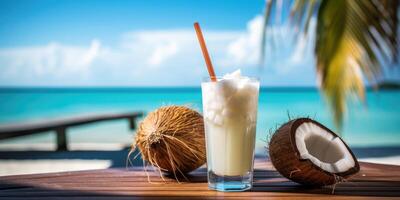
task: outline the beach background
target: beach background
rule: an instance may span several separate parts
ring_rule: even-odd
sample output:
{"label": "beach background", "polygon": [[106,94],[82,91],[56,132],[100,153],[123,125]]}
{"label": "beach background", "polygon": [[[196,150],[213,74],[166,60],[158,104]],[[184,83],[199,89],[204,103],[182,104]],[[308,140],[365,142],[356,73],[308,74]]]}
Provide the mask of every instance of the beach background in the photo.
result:
{"label": "beach background", "polygon": [[[202,107],[200,88],[181,88],[6,88],[0,89],[0,125],[6,125],[80,116],[91,114],[118,113],[141,111],[147,113],[161,106],[172,105],[185,105],[195,109],[201,113]],[[133,140],[135,132],[129,129],[128,120],[113,121],[97,123],[67,129],[69,145],[71,152],[55,152],[55,135],[50,132],[0,141],[0,171],[0,175],[20,174],[106,168],[111,167],[124,167],[129,146]],[[358,104],[347,113],[345,125],[341,131],[336,130],[353,150],[359,159],[365,161],[400,165],[400,108],[397,104],[400,97],[400,90],[383,90],[377,91],[369,90],[367,94],[369,100],[363,105]],[[331,117],[324,100],[316,88],[269,88],[263,87],[260,91],[257,129],[256,156],[263,157],[267,155],[266,146],[269,137],[279,125],[295,117],[310,117],[335,130]],[[139,166],[143,165],[139,158],[134,163]]]}
{"label": "beach background", "polygon": [[[217,76],[241,69],[243,75],[258,77],[261,85],[258,114],[256,156],[266,156],[266,145],[270,134],[283,123],[294,117],[311,117],[340,134],[361,160],[400,165],[400,89],[367,90],[365,102],[350,101],[343,123],[343,130],[337,130],[333,123],[332,114],[326,101],[318,89],[314,51],[316,16],[312,16],[309,26],[309,39],[302,37],[295,41],[298,35],[287,19],[289,9],[277,13],[275,6],[272,10],[275,23],[268,23],[264,65],[260,66],[261,33],[263,32],[265,0],[216,1],[212,0],[196,1],[175,0],[129,1],[98,1],[38,0],[34,1],[4,0],[0,2],[0,126],[37,122],[95,114],[140,111],[147,113],[161,106],[170,105],[185,105],[202,112],[200,85],[202,78],[208,76],[203,57],[193,27],[195,21],[200,22]],[[0,140],[0,176],[4,175],[120,167],[126,167],[126,158],[135,133],[130,129],[127,120],[118,120],[68,128],[67,132],[70,152],[56,151],[55,134],[50,132],[4,140]],[[387,69],[382,70],[382,82],[400,83],[400,68],[398,63],[387,63]],[[280,1],[283,9],[292,1]],[[142,161],[138,160],[133,163],[140,166]],[[371,83],[365,81],[367,87],[372,87]]]}
{"label": "beach background", "polygon": [[[172,105],[185,105],[202,112],[201,92],[199,88],[153,88],[146,88],[16,88],[0,89],[0,124],[4,125],[40,121],[51,119],[66,118],[91,114],[118,113],[141,111],[147,113],[161,106]],[[342,130],[338,132],[351,147],[377,147],[400,146],[400,108],[397,103],[400,98],[400,90],[382,90],[378,91],[368,90],[367,95],[368,102],[351,107],[346,117],[346,122]],[[275,131],[277,127],[291,118],[300,117],[310,117],[324,124],[331,129],[335,130],[331,116],[323,98],[316,88],[264,88],[260,90],[257,126],[257,145],[258,149],[266,144],[269,135]],[[74,127],[67,131],[69,140],[72,144],[107,144],[116,146],[132,144],[134,132],[130,131],[127,120],[114,121],[97,123],[89,125]],[[36,147],[40,144],[44,147],[54,143],[54,134],[48,133],[0,141],[0,148],[13,145],[25,148]]]}

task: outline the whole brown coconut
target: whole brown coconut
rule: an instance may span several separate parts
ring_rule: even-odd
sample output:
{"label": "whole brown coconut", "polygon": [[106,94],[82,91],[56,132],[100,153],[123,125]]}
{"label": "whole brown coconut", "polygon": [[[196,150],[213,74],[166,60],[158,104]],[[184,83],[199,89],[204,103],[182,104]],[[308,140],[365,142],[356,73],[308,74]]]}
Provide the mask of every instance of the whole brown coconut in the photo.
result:
{"label": "whole brown coconut", "polygon": [[317,186],[331,185],[337,183],[350,176],[358,172],[360,168],[357,159],[343,140],[330,130],[321,124],[311,119],[305,118],[298,118],[290,121],[280,127],[272,137],[269,143],[269,156],[274,166],[282,175],[291,180],[301,184]]}
{"label": "whole brown coconut", "polygon": [[167,107],[162,107],[148,114],[146,118],[140,123],[131,152],[133,151],[135,147],[138,147],[144,160],[163,171],[176,175],[177,174],[184,174],[194,170],[202,165],[206,162],[206,154],[204,128],[203,117],[196,111],[183,106],[165,106]]}

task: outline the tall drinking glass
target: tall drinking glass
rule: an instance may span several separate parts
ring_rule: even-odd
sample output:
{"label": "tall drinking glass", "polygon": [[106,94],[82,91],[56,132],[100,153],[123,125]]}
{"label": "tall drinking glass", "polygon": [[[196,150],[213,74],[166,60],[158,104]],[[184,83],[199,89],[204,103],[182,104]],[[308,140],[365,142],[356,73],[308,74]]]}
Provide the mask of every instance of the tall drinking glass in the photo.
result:
{"label": "tall drinking glass", "polygon": [[202,97],[206,139],[207,160],[208,174],[208,182],[209,188],[221,191],[243,191],[252,188],[254,154],[256,130],[257,111],[259,91],[259,82],[257,79],[245,77],[231,79],[223,79],[219,78],[214,82],[208,78],[202,82]]}

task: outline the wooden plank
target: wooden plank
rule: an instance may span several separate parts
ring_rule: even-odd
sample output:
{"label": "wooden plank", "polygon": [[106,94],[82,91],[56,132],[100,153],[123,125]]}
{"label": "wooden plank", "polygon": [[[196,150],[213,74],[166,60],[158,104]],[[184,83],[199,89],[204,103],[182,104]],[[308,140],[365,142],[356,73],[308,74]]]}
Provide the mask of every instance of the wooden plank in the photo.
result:
{"label": "wooden plank", "polygon": [[71,118],[58,119],[52,120],[47,120],[42,122],[28,123],[21,124],[1,125],[0,128],[0,140],[10,138],[39,133],[49,131],[55,130],[59,128],[63,128],[75,126],[97,122],[110,120],[125,119],[129,119],[131,122],[131,119],[139,117],[144,114],[141,112],[131,112],[133,113],[111,114],[92,115],[84,116],[79,116]]}
{"label": "wooden plank", "polygon": [[[155,197],[129,196],[84,196],[82,197],[76,196],[72,197],[68,197],[69,200],[110,200],[108,199],[117,200],[139,200],[146,199],[169,200],[174,199],[177,200],[188,200],[188,197],[163,197],[159,196]],[[273,197],[266,196],[262,197],[246,197],[246,200],[266,200],[264,199],[273,200],[320,200],[322,197],[283,197],[285,196],[277,197]],[[65,197],[8,197],[7,200],[27,200],[25,199],[34,200],[65,200]],[[384,200],[391,199],[395,199],[392,197],[367,197],[369,196],[364,197],[342,196],[336,196],[335,199],[344,200],[354,200],[375,199],[373,200],[380,199]],[[239,200],[243,200],[243,197],[226,197],[216,196],[206,197],[203,196],[199,197],[189,197],[194,200],[201,199],[226,199]]]}
{"label": "wooden plank", "polygon": [[302,197],[310,197],[314,196],[325,197],[332,197],[332,195],[328,194],[299,193],[272,192],[254,192],[249,191],[245,192],[220,192],[208,190],[208,191],[187,190],[183,191],[164,190],[148,191],[120,191],[116,190],[108,191],[86,191],[70,190],[60,189],[58,190],[33,190],[29,192],[27,191],[20,191],[12,193],[6,192],[1,192],[0,197],[21,197],[28,196],[32,197],[59,196],[69,197],[74,196],[114,196],[119,195],[146,196],[150,197],[154,196],[183,197],[208,196],[238,197]]}
{"label": "wooden plank", "polygon": [[158,172],[149,170],[148,174],[153,182],[149,184],[146,173],[140,168],[134,168],[129,170],[121,169],[90,170],[86,171],[40,174],[0,177],[0,198],[15,199],[54,199],[60,198],[77,199],[122,199],[126,198],[135,199],[199,199],[264,199],[268,196],[268,199],[320,199],[324,197],[331,199],[377,199],[396,198],[400,197],[400,166],[382,165],[367,163],[360,163],[361,169],[359,173],[346,181],[333,186],[317,188],[304,187],[281,176],[275,171],[271,164],[264,159],[257,159],[255,165],[254,186],[252,190],[246,192],[226,193],[208,190],[205,166],[188,175],[189,182],[182,182],[178,183],[172,178],[165,178],[165,181],[160,178]]}
{"label": "wooden plank", "polygon": [[[123,186],[121,185],[116,186],[104,185],[100,186],[96,185],[86,185],[82,186],[75,183],[75,185],[62,184],[62,187],[58,184],[43,184],[39,187],[47,189],[40,189],[32,187],[12,188],[6,189],[2,189],[3,194],[8,193],[15,193],[18,189],[18,192],[30,192],[47,191],[51,189],[68,188],[68,190],[86,191],[100,191],[104,192],[115,191],[140,191],[144,192],[167,191],[191,191],[195,192],[200,191],[209,191],[206,185],[202,184],[192,185],[191,186],[185,185],[184,186],[175,184],[173,185],[149,186],[149,184],[140,186],[132,184]],[[360,192],[377,192],[381,193],[392,192],[398,192],[400,188],[397,186],[384,187],[364,186],[347,186],[337,185],[333,191],[333,187],[317,188],[308,188],[296,185],[297,186],[282,186],[278,185],[270,186],[259,186],[255,185],[252,191],[267,192],[274,192],[278,191],[285,192],[296,192],[305,191],[316,192],[317,190],[321,193],[329,194],[333,192],[336,193],[340,192],[347,193],[351,193],[355,191]],[[40,185],[35,186],[36,187]]]}
{"label": "wooden plank", "polygon": [[60,127],[56,129],[56,133],[57,147],[57,151],[67,151],[68,149],[68,145],[67,147],[68,141],[67,143],[66,127]]}
{"label": "wooden plank", "polygon": [[[139,197],[131,196],[90,196],[78,197],[69,197],[66,199],[77,200],[110,200],[108,199],[117,200],[129,200],[146,199],[169,200],[188,200],[188,197],[163,197],[159,196],[153,197],[147,197],[137,196]],[[305,197],[307,198],[301,197],[271,197],[266,196],[262,197],[246,197],[246,200],[266,200],[264,199],[273,200],[320,200],[322,197]],[[67,198],[63,197],[11,197],[6,200],[24,200],[28,199],[33,200],[50,200],[48,199],[56,200],[61,199],[59,200],[64,200]],[[392,197],[354,197],[342,196],[338,196],[334,199],[345,200],[354,200],[375,199],[373,200],[380,199],[386,200],[389,199],[396,199]],[[239,200],[243,200],[243,197],[228,197],[213,196],[209,197],[189,197],[194,200],[200,199],[226,199]]]}

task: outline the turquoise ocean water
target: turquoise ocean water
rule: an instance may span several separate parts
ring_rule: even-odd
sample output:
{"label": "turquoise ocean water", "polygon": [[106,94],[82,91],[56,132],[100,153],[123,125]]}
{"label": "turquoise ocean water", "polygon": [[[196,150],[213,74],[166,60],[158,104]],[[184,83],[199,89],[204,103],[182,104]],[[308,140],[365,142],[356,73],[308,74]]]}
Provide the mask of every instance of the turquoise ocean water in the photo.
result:
{"label": "turquoise ocean water", "polygon": [[[0,92],[0,125],[23,122],[39,121],[58,118],[98,113],[106,113],[140,111],[148,112],[161,106],[168,105],[187,105],[201,112],[201,97],[200,88],[78,88],[50,89],[46,88],[24,89],[2,88]],[[368,91],[366,105],[354,104],[347,113],[343,129],[340,133],[348,144],[352,146],[400,146],[400,90],[385,90],[383,91]],[[257,143],[259,147],[264,145],[268,134],[280,124],[288,120],[288,112],[291,117],[309,116],[334,129],[329,109],[318,91],[312,88],[262,88],[260,93],[257,132]],[[128,124],[124,119],[119,121],[105,122],[72,128],[68,130],[70,141],[74,143],[131,143],[134,133],[128,129]],[[8,143],[26,144],[41,143],[54,143],[54,134],[47,133],[40,135],[36,135],[0,141],[0,145]]]}

